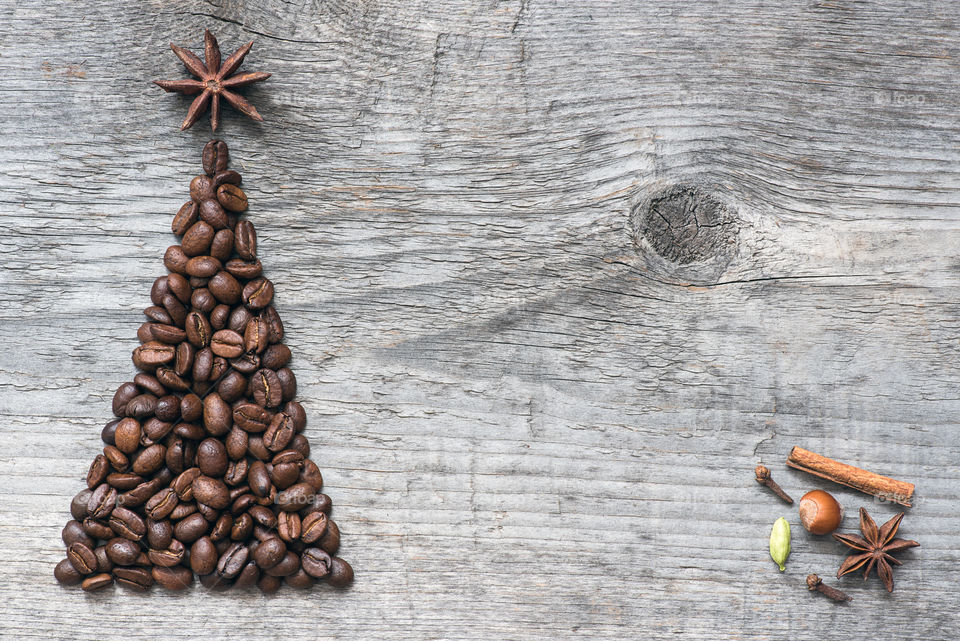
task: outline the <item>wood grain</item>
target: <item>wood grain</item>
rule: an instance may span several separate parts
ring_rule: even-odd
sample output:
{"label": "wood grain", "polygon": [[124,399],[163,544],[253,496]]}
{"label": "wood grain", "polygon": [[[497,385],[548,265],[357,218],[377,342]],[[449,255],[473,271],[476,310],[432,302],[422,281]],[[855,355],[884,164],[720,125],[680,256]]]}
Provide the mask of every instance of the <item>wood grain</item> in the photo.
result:
{"label": "wood grain", "polygon": [[[275,629],[287,638],[414,639],[956,639],[956,592],[960,319],[960,89],[957,65],[960,6],[925,2],[567,2],[538,0],[432,3],[413,1],[50,3],[0,2],[0,398],[0,603],[0,637],[23,639],[253,638]],[[185,198],[209,130],[176,131],[189,102],[149,83],[182,74],[168,42],[198,50],[206,27],[216,32],[225,51],[254,39],[245,67],[275,74],[245,93],[267,120],[255,125],[226,109],[221,133],[243,173],[265,269],[275,283],[314,448],[358,580],[347,592],[207,593],[133,595],[116,589],[95,596],[57,587],[51,571],[64,552],[58,535],[98,442],[114,388],[135,373],[129,359],[151,281],[161,273],[171,217]],[[790,494],[824,486],[846,506],[848,531],[861,504],[882,521],[896,510],[784,467],[793,444],[917,485],[917,495],[900,531],[923,546],[904,553],[892,596],[874,579],[832,579],[845,548],[799,529],[797,515],[756,485],[752,467],[762,461]],[[782,575],[767,555],[768,528],[781,515],[794,523],[793,553]],[[842,607],[806,592],[804,578],[814,571],[855,599]]]}

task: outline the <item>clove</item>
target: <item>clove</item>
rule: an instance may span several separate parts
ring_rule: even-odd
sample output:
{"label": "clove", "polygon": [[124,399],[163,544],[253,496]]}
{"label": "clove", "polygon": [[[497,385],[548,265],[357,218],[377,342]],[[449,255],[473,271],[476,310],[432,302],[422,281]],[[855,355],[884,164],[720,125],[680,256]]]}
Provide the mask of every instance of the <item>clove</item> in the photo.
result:
{"label": "clove", "polygon": [[769,469],[761,464],[755,467],[756,480],[757,482],[770,488],[776,495],[789,504],[793,504],[793,499],[785,493],[779,485],[771,478],[771,474]]}
{"label": "clove", "polygon": [[851,597],[839,590],[823,584],[821,578],[815,574],[810,574],[806,580],[809,591],[818,591],[835,601],[841,602],[852,601]]}

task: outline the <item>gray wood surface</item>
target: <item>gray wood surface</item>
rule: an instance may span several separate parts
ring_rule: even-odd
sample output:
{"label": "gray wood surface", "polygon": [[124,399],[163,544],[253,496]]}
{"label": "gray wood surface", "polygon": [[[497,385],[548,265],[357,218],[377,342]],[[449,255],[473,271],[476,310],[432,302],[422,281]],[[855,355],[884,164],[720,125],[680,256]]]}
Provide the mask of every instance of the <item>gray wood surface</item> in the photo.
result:
{"label": "gray wood surface", "polygon": [[[960,367],[960,106],[958,4],[942,2],[637,2],[342,0],[306,2],[1,2],[0,25],[0,637],[14,639],[270,638],[272,628],[292,639],[957,639]],[[150,79],[184,77],[168,42],[200,50],[205,26],[217,32],[225,53],[251,38],[257,41],[243,68],[276,74],[245,93],[268,120],[259,126],[226,109],[221,133],[244,177],[267,274],[275,281],[313,444],[358,580],[347,592],[216,593],[86,594],[54,584],[52,567],[64,555],[59,533],[99,442],[114,388],[134,375],[129,353],[177,211],[209,134],[206,124],[178,133],[188,100],[161,92]],[[752,467],[762,460],[795,499],[812,487],[830,488],[847,508],[846,531],[862,504],[884,521],[897,510],[784,468],[793,444],[918,484],[901,533],[923,545],[903,554],[892,596],[874,579],[832,578],[845,553],[840,544],[801,531],[796,514],[754,483]],[[768,529],[779,515],[794,524],[793,554],[783,575],[767,557]],[[855,601],[840,607],[804,590],[811,571],[849,591]]]}

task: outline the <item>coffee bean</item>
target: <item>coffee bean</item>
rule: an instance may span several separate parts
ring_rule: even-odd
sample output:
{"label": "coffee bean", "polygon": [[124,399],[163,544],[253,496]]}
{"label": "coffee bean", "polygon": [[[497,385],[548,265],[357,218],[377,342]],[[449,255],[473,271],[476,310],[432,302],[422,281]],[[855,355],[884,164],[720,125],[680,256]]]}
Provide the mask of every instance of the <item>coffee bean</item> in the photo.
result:
{"label": "coffee bean", "polygon": [[96,572],[97,566],[97,559],[91,547],[82,542],[74,542],[68,546],[67,553],[67,557],[72,565],[80,574],[87,575]]}
{"label": "coffee bean", "polygon": [[280,464],[274,464],[271,471],[271,478],[274,486],[279,490],[285,490],[297,482],[300,474],[300,470],[298,466],[292,463],[284,463]]}
{"label": "coffee bean", "polygon": [[227,215],[220,203],[212,197],[202,201],[199,206],[199,218],[212,226],[216,230],[227,228],[229,225],[229,220]]}
{"label": "coffee bean", "polygon": [[326,514],[320,511],[314,511],[301,518],[301,538],[305,544],[312,544],[320,540],[326,532],[328,520]]}
{"label": "coffee bean", "polygon": [[60,561],[55,568],[54,575],[57,581],[61,584],[66,586],[77,585],[83,580],[83,576],[76,570],[68,558]]}
{"label": "coffee bean", "polygon": [[[283,558],[275,565],[263,571],[272,576],[281,577],[285,577],[296,573],[300,568],[300,558],[295,552],[288,550]],[[281,541],[278,538],[271,540]]]}
{"label": "coffee bean", "polygon": [[263,570],[272,568],[282,561],[287,553],[287,549],[285,544],[280,538],[271,538],[259,544],[254,551],[253,555],[253,559],[257,566]]}
{"label": "coffee bean", "polygon": [[253,225],[250,221],[243,220],[238,222],[234,230],[235,240],[235,248],[238,255],[245,261],[254,261],[257,257],[257,238],[255,229]]}
{"label": "coffee bean", "polygon": [[124,566],[131,565],[135,563],[141,551],[139,545],[132,540],[120,537],[116,537],[109,540],[105,547],[107,556],[111,562],[117,565]]}
{"label": "coffee bean", "polygon": [[233,252],[235,240],[233,231],[230,228],[217,231],[211,244],[209,254],[223,263],[227,261]]}
{"label": "coffee bean", "polygon": [[210,320],[213,330],[216,331],[226,328],[227,324],[229,320],[230,310],[229,306],[221,303],[216,305],[210,313]]}
{"label": "coffee bean", "polygon": [[259,433],[265,431],[269,426],[274,415],[268,410],[252,403],[243,402],[234,407],[233,412],[233,419],[234,423],[244,430],[250,433]]}
{"label": "coffee bean", "polygon": [[195,177],[190,184],[190,195],[193,200],[198,202],[212,198],[216,195],[213,185],[212,177],[201,175]]}
{"label": "coffee bean", "polygon": [[85,578],[81,584],[82,589],[89,592],[103,589],[112,584],[113,580],[111,574],[105,573],[101,573]]}
{"label": "coffee bean", "polygon": [[67,547],[77,542],[81,543],[93,549],[95,542],[91,537],[84,529],[79,521],[75,520],[71,520],[66,524],[61,533],[61,538]]}
{"label": "coffee bean", "polygon": [[248,283],[244,286],[242,294],[242,299],[247,308],[254,310],[260,310],[268,306],[273,299],[274,291],[274,287],[272,282],[264,277],[260,277]]}
{"label": "coffee bean", "polygon": [[207,347],[210,343],[213,332],[208,319],[201,311],[192,311],[187,315],[185,323],[186,330],[185,334],[186,338],[195,348],[200,349]]}
{"label": "coffee bean", "polygon": [[134,568],[115,568],[113,574],[118,584],[125,587],[140,590],[148,590],[154,583],[150,570],[140,567]]}
{"label": "coffee bean", "polygon": [[112,409],[115,416],[122,417],[126,415],[126,404],[133,398],[140,394],[138,387],[133,382],[128,382],[119,386],[114,395],[113,400]]}
{"label": "coffee bean", "polygon": [[197,452],[197,462],[202,474],[211,477],[221,477],[225,474],[228,463],[228,459],[225,445],[221,440],[214,438],[206,438],[199,444]]}
{"label": "coffee bean", "polygon": [[249,469],[249,463],[244,459],[229,462],[224,478],[225,483],[230,486],[235,487],[240,485],[246,481],[246,477]]}
{"label": "coffee bean", "polygon": [[212,226],[203,221],[198,221],[185,233],[181,241],[181,247],[184,253],[189,257],[193,257],[206,254],[211,245],[214,237],[215,231]]}
{"label": "coffee bean", "polygon": [[320,547],[330,555],[335,555],[340,546],[340,531],[335,521],[328,519],[326,531],[319,541]]}
{"label": "coffee bean", "polygon": [[196,574],[201,575],[209,574],[215,571],[217,566],[218,556],[217,551],[212,540],[207,536],[203,536],[195,541],[190,548],[190,564],[191,568]]}
{"label": "coffee bean", "polygon": [[307,483],[298,483],[277,494],[277,504],[280,509],[284,511],[296,511],[301,509],[307,505],[312,501],[316,491]]}
{"label": "coffee bean", "polygon": [[257,583],[257,585],[261,592],[268,595],[276,593],[282,585],[282,579],[265,574],[262,574]]}
{"label": "coffee bean", "polygon": [[225,443],[228,455],[232,460],[243,460],[247,452],[248,443],[249,437],[248,433],[235,424],[227,437]]}
{"label": "coffee bean", "polygon": [[191,544],[205,534],[209,528],[209,522],[200,514],[196,512],[183,518],[174,525],[174,538],[185,544]]}
{"label": "coffee bean", "polygon": [[322,512],[328,515],[332,507],[332,501],[328,495],[319,493],[315,496],[314,500],[308,507],[301,511],[301,516],[314,512]]}
{"label": "coffee bean", "polygon": [[246,195],[240,187],[229,183],[226,183],[219,186],[216,191],[216,196],[221,205],[227,210],[234,212],[242,212],[246,210],[248,206],[248,201]]}
{"label": "coffee bean", "polygon": [[211,531],[210,537],[213,542],[218,542],[228,538],[232,528],[234,520],[232,516],[228,513],[223,513],[216,521]]}
{"label": "coffee bean", "polygon": [[299,481],[310,485],[317,493],[323,488],[323,480],[322,475],[317,465],[312,460],[306,459],[303,464],[300,474]]}
{"label": "coffee bean", "polygon": [[178,503],[179,499],[175,491],[171,488],[165,488],[149,499],[145,507],[145,512],[150,519],[158,520],[166,518],[171,513]]}
{"label": "coffee bean", "polygon": [[249,375],[261,368],[260,357],[253,353],[246,353],[229,361],[233,369],[244,375]]}
{"label": "coffee bean", "polygon": [[332,565],[332,557],[324,551],[315,547],[305,549],[301,556],[301,564],[304,571],[311,576],[317,579],[321,579],[325,578],[331,573]]}
{"label": "coffee bean", "polygon": [[[220,515],[220,510],[205,504],[198,502],[196,506],[199,513],[210,523],[215,523]],[[228,497],[228,505],[229,503],[229,495]]]}
{"label": "coffee bean", "polygon": [[283,412],[290,416],[293,421],[295,430],[298,434],[304,431],[307,422],[306,413],[302,405],[299,402],[291,401],[284,404],[283,408]]}
{"label": "coffee bean", "polygon": [[106,478],[106,482],[120,492],[128,491],[134,488],[144,481],[143,477],[137,474],[131,473],[111,473]]}
{"label": "coffee bean", "polygon": [[202,382],[210,380],[214,361],[214,354],[209,347],[197,351],[194,362],[192,377],[195,382]]}
{"label": "coffee bean", "polygon": [[150,548],[160,550],[164,549],[171,545],[173,530],[171,522],[167,519],[159,520],[147,520],[147,540]]}
{"label": "coffee bean", "polygon": [[202,151],[202,164],[204,172],[209,176],[213,176],[219,172],[223,172],[227,169],[229,158],[228,147],[223,141],[214,139],[205,144]]}
{"label": "coffee bean", "polygon": [[154,341],[152,341],[140,346],[134,350],[134,363],[138,368],[148,370],[154,369],[158,366],[171,362],[175,356],[175,347]]}
{"label": "coffee bean", "polygon": [[205,428],[208,433],[214,436],[222,436],[228,433],[232,426],[233,417],[233,413],[229,404],[217,393],[211,393],[204,400],[203,423]]}
{"label": "coffee bean", "polygon": [[263,442],[267,449],[273,452],[278,452],[284,449],[290,442],[295,434],[292,418],[282,412],[278,412],[273,418],[270,425],[263,435]]}
{"label": "coffee bean", "polygon": [[127,413],[128,417],[140,419],[153,415],[156,405],[157,397],[152,394],[146,393],[133,398],[127,405]]}
{"label": "coffee bean", "polygon": [[103,450],[103,453],[110,462],[112,468],[118,471],[123,472],[129,468],[129,459],[125,454],[116,447],[107,445]]}
{"label": "coffee bean", "polygon": [[201,474],[199,467],[193,467],[183,472],[175,478],[171,485],[171,489],[173,489],[181,501],[189,501],[193,500],[193,483]]}
{"label": "coffee bean", "polygon": [[189,383],[175,372],[174,369],[167,367],[158,367],[156,371],[156,376],[163,386],[168,389],[173,391],[184,392],[190,389]]}
{"label": "coffee bean", "polygon": [[135,473],[143,475],[148,475],[153,473],[160,469],[164,462],[166,451],[165,445],[155,444],[143,450],[135,456],[132,462],[132,469]]}
{"label": "coffee bean", "polygon": [[278,516],[278,522],[277,529],[279,537],[287,543],[290,543],[300,538],[301,532],[301,520],[298,514],[294,512],[281,512]]}
{"label": "coffee bean", "polygon": [[165,324],[172,324],[173,321],[168,312],[161,306],[154,305],[146,308],[144,311],[145,316],[154,323]]}
{"label": "coffee bean", "polygon": [[221,556],[218,562],[216,570],[218,575],[227,579],[231,579],[239,575],[246,565],[249,558],[249,551],[244,543],[233,542]]}
{"label": "coffee bean", "polygon": [[163,567],[172,567],[181,564],[186,556],[186,548],[181,542],[172,538],[167,548],[159,549],[150,549],[148,552],[148,559],[155,565]]}
{"label": "coffee bean", "polygon": [[248,386],[248,381],[240,372],[233,370],[225,375],[217,385],[217,392],[226,402],[231,403],[236,401],[242,398]]}
{"label": "coffee bean", "polygon": [[350,564],[341,558],[333,556],[332,561],[330,574],[327,580],[328,584],[334,587],[340,588],[348,586],[354,580],[354,572]]}
{"label": "coffee bean", "polygon": [[247,324],[253,315],[249,310],[242,306],[237,306],[232,311],[228,324],[228,328],[238,333],[242,334],[245,330]]}
{"label": "coffee bean", "polygon": [[288,368],[285,367],[275,371],[278,379],[279,379],[283,402],[289,402],[296,396],[297,386],[296,378],[292,371]]}
{"label": "coffee bean", "polygon": [[263,407],[272,408],[279,406],[283,400],[283,395],[279,379],[273,370],[265,369],[261,369],[251,376],[249,391],[255,403]]}
{"label": "coffee bean", "polygon": [[262,505],[253,505],[248,510],[248,512],[254,520],[254,523],[271,530],[277,526],[277,518],[273,511]]}
{"label": "coffee bean", "polygon": [[247,352],[260,354],[265,351],[268,345],[268,330],[266,321],[258,317],[254,317],[248,323],[245,329],[244,336],[244,347]]}
{"label": "coffee bean", "polygon": [[192,502],[180,502],[170,515],[170,520],[175,523],[180,521],[197,512],[197,505],[191,501]]}
{"label": "coffee bean", "polygon": [[179,236],[183,236],[190,227],[198,221],[198,209],[196,203],[192,201],[185,203],[175,215],[171,224],[171,229],[173,233]]}
{"label": "coffee bean", "polygon": [[87,516],[82,522],[82,526],[85,532],[93,539],[108,539],[114,536],[113,532],[105,523]]}
{"label": "coffee bean", "polygon": [[181,399],[174,395],[167,395],[158,399],[154,410],[155,416],[144,423],[143,430],[148,432],[148,436],[155,442],[159,440],[169,432],[169,426],[165,426],[162,432],[157,429],[147,430],[147,422],[172,423],[181,417]]}
{"label": "coffee bean", "polygon": [[158,397],[166,395],[168,393],[160,381],[153,375],[147,373],[141,372],[134,377],[134,383],[145,393],[151,394]]}
{"label": "coffee bean", "polygon": [[179,245],[172,245],[166,250],[163,261],[167,269],[173,273],[186,274],[186,267],[189,257],[183,251]]}
{"label": "coffee bean", "polygon": [[168,590],[175,591],[182,590],[190,586],[193,580],[193,574],[190,569],[182,566],[175,567],[154,567],[151,571],[151,575],[157,584]]}
{"label": "coffee bean", "polygon": [[214,333],[210,344],[211,348],[216,355],[226,358],[234,358],[240,356],[244,351],[243,347],[244,343],[243,337],[238,333],[229,329],[224,329]]}
{"label": "coffee bean", "polygon": [[236,279],[234,275],[227,271],[220,271],[212,276],[208,284],[208,289],[215,297],[219,302],[228,305],[232,305],[239,302],[242,294],[242,287]]}
{"label": "coffee bean", "polygon": [[105,483],[95,488],[89,499],[88,508],[88,512],[93,518],[100,519],[107,519],[116,506],[118,494],[116,490]]}
{"label": "coffee bean", "polygon": [[208,255],[194,257],[189,259],[185,269],[189,275],[204,278],[208,278],[214,275],[222,269],[222,265],[220,261]]}
{"label": "coffee bean", "polygon": [[[288,364],[292,355],[290,349],[282,343],[278,343],[269,346],[262,355],[261,360],[263,367],[274,370],[278,370]],[[269,332],[267,338],[269,342]],[[266,325],[265,321],[262,322]]]}
{"label": "coffee bean", "polygon": [[272,454],[264,445],[262,437],[259,435],[250,436],[248,443],[248,450],[251,455],[257,459],[265,461],[271,458]]}
{"label": "coffee bean", "polygon": [[242,180],[242,176],[237,172],[233,170],[226,169],[215,174],[213,178],[214,180],[214,184],[218,187],[223,184],[228,184],[226,183],[237,185],[241,184]]}
{"label": "coffee bean", "polygon": [[227,487],[221,480],[206,476],[201,474],[193,483],[193,492],[195,500],[216,509],[223,509],[229,505],[229,491]]}
{"label": "coffee bean", "polygon": [[[261,276],[263,271],[262,264],[258,259],[247,261],[237,258],[228,260],[224,267],[226,271],[233,276],[240,279],[248,280],[257,278]],[[238,290],[238,301],[240,292]]]}
{"label": "coffee bean", "polygon": [[133,541],[140,541],[146,533],[146,522],[134,512],[126,508],[118,506],[114,509],[109,518],[109,526],[117,536]]}
{"label": "coffee bean", "polygon": [[250,464],[247,476],[248,482],[252,493],[259,497],[264,497],[269,495],[270,489],[272,484],[265,465],[262,461],[255,461]]}
{"label": "coffee bean", "polygon": [[88,471],[86,479],[87,487],[92,489],[104,482],[109,472],[110,466],[109,462],[104,455],[101,454],[96,456]]}
{"label": "coffee bean", "polygon": [[80,492],[71,500],[70,511],[74,519],[81,521],[88,515],[87,508],[92,491],[89,489],[85,489]]}

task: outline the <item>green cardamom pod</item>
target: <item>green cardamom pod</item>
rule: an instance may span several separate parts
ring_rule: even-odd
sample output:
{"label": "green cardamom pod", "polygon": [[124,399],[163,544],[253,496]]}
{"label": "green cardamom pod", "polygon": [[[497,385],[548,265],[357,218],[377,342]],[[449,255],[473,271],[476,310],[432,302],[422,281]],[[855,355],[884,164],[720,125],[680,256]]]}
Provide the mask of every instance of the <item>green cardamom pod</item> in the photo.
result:
{"label": "green cardamom pod", "polygon": [[791,547],[790,543],[791,535],[790,526],[786,519],[781,517],[775,521],[770,534],[769,544],[770,554],[772,558],[778,565],[781,572],[785,571],[785,563],[791,552]]}

